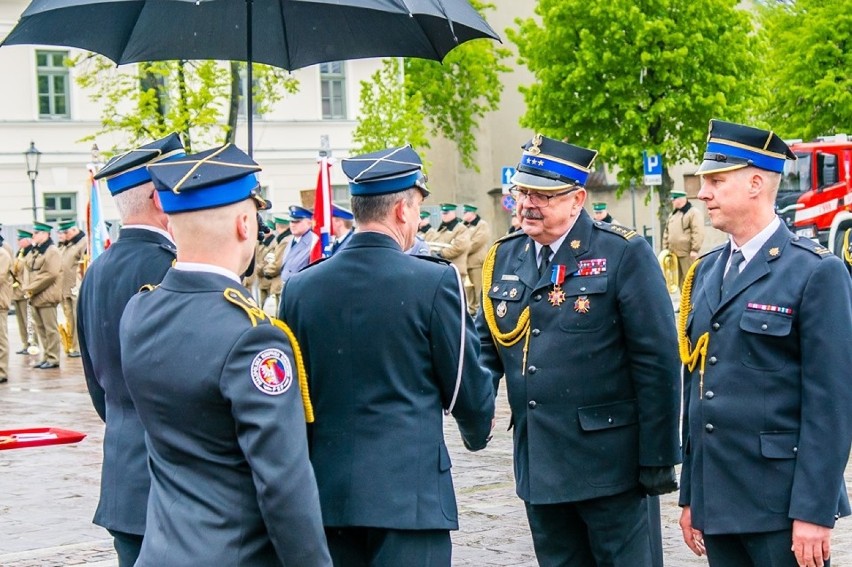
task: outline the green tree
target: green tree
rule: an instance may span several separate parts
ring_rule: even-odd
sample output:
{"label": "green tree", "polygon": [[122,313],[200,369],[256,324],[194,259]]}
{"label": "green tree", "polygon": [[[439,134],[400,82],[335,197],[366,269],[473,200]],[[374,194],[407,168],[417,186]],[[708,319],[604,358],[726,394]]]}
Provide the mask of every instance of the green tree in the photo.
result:
{"label": "green tree", "polygon": [[763,35],[767,49],[765,70],[771,93],[764,115],[769,123],[786,136],[811,139],[817,136],[849,131],[852,127],[852,12],[852,3],[848,0],[797,0],[785,3],[769,2],[760,10]]}
{"label": "green tree", "polygon": [[[364,107],[363,88],[374,88],[377,94],[383,87],[375,81],[391,78],[396,88],[400,88],[399,73],[379,73],[372,77],[373,87],[362,84],[362,106],[358,129],[362,138],[380,141],[387,136],[385,130],[395,128],[387,120],[403,116],[411,120],[425,120],[432,135],[441,135],[456,144],[464,166],[479,170],[474,161],[476,150],[476,132],[483,116],[498,107],[503,87],[499,75],[512,70],[502,62],[510,55],[510,51],[492,40],[480,39],[467,42],[452,50],[442,62],[412,58],[404,59],[404,88],[405,112],[377,106]],[[481,13],[494,9],[494,5],[476,0],[470,2]],[[384,102],[397,105],[403,98],[402,93],[395,93]],[[416,147],[429,147],[424,143]]]}
{"label": "green tree", "polygon": [[[743,119],[759,87],[751,79],[757,68],[755,33],[749,13],[736,9],[738,0],[658,0],[654,2],[566,0],[538,0],[535,11],[539,17],[515,21],[519,27],[507,31],[510,40],[518,46],[520,60],[535,74],[536,83],[521,88],[528,107],[521,124],[550,136],[600,150],[599,161],[618,167],[619,193],[627,187],[631,178],[642,181],[642,150],[662,154],[665,164],[697,160],[704,146],[709,119],[715,117],[730,120]],[[665,219],[672,181],[666,170],[661,191],[660,219]]]}
{"label": "green tree", "polygon": [[[229,66],[213,61],[167,61],[140,63],[132,67],[118,69],[111,61],[93,53],[69,61],[78,71],[76,80],[101,107],[101,129],[85,139],[92,139],[104,133],[120,131],[126,133],[131,144],[150,141],[173,132],[180,133],[188,151],[192,151],[193,144],[211,145],[234,140],[239,107],[242,98],[241,77],[245,64],[234,63]],[[286,93],[298,90],[298,81],[286,71],[264,65],[254,65],[254,96],[255,114],[263,114]]]}
{"label": "green tree", "polygon": [[382,67],[372,75],[369,81],[361,81],[360,104],[361,108],[359,120],[353,133],[354,153],[366,153],[409,143],[418,150],[429,147],[422,107],[422,98],[419,93],[407,95],[403,86],[400,61],[396,59],[384,59]]}

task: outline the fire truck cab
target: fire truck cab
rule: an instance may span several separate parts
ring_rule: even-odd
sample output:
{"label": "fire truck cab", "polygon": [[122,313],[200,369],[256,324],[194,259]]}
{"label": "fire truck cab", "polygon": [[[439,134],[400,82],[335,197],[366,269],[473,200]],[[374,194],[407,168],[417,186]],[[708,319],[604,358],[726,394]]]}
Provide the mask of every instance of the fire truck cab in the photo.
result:
{"label": "fire truck cab", "polygon": [[797,161],[787,160],[776,202],[776,211],[791,231],[799,235],[817,240],[837,255],[844,259],[844,244],[849,245],[850,235],[846,233],[852,228],[852,149],[852,143],[845,134],[819,138],[814,142],[789,141],[791,149],[798,157]]}

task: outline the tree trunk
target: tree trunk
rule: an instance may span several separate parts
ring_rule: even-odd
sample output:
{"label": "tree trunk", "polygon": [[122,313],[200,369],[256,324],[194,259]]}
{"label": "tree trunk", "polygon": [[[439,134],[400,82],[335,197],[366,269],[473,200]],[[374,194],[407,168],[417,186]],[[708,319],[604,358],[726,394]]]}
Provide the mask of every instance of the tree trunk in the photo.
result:
{"label": "tree trunk", "polygon": [[236,138],[238,118],[239,116],[239,108],[241,97],[241,86],[240,67],[238,62],[230,61],[231,84],[231,88],[229,104],[229,109],[227,125],[226,143],[234,143]]}
{"label": "tree trunk", "polygon": [[[187,91],[185,71],[185,61],[181,60],[177,62],[178,98],[178,116],[187,117]],[[190,130],[190,125],[188,120],[184,120],[183,138],[186,154],[192,153],[192,146]]]}
{"label": "tree trunk", "polygon": [[657,242],[662,246],[662,237],[669,217],[671,213],[671,204],[670,195],[673,188],[673,180],[669,173],[668,169],[664,167],[662,178],[662,185],[658,187],[658,195],[660,200],[658,204],[658,210],[657,212],[659,227]]}

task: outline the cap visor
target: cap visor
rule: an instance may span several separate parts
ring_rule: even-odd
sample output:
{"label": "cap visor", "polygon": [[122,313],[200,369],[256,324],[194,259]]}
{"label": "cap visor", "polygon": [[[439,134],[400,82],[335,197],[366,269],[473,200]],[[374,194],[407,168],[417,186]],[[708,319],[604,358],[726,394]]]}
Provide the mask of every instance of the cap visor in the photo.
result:
{"label": "cap visor", "polygon": [[724,162],[704,160],[698,169],[693,175],[702,175],[713,172],[719,173],[741,169],[747,167],[747,164],[732,164]]}
{"label": "cap visor", "polygon": [[576,184],[530,174],[521,171],[517,171],[511,180],[512,184],[532,189],[544,191],[562,189],[574,186]]}

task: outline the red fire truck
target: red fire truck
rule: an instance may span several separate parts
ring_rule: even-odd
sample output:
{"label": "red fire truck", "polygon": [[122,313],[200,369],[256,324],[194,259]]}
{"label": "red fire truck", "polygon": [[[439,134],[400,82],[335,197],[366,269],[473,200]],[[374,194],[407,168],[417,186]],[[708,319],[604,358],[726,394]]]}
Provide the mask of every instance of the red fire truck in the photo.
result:
{"label": "red fire truck", "polygon": [[794,141],[790,143],[791,150],[799,157],[796,161],[787,160],[784,174],[776,201],[776,211],[793,233],[817,240],[842,258],[844,257],[844,244],[852,235],[847,234],[852,225],[852,143],[844,133],[810,142]]}

